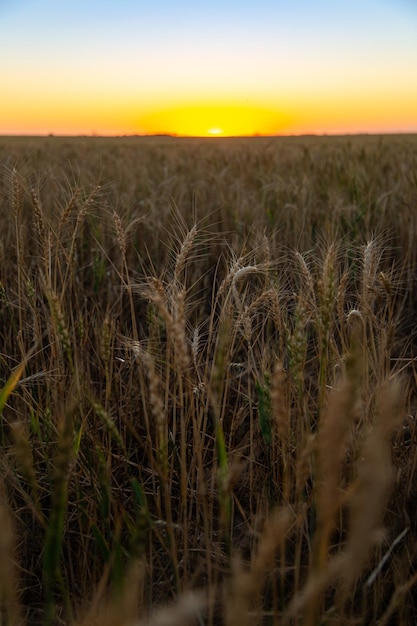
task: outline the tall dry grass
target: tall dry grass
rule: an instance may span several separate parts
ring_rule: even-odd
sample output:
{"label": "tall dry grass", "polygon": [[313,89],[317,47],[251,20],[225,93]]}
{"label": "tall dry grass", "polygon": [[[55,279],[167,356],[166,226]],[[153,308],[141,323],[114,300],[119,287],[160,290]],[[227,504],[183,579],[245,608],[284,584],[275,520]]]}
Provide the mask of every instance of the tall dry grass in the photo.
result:
{"label": "tall dry grass", "polygon": [[0,207],[3,237],[0,243],[1,422],[0,437],[1,480],[0,617],[7,624],[292,624],[407,624],[415,622],[416,530],[414,511],[415,469],[415,272],[416,268],[417,138],[388,137],[227,140],[12,138],[0,140]]}

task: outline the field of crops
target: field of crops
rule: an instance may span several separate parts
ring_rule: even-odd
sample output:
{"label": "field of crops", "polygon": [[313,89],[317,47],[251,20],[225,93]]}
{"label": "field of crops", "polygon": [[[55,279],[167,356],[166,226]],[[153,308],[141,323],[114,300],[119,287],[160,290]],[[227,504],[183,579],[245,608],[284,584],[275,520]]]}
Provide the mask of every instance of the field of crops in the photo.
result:
{"label": "field of crops", "polygon": [[0,138],[0,623],[83,626],[173,625],[410,624],[417,622],[416,408],[417,344],[417,136],[364,136],[232,139],[118,138]]}

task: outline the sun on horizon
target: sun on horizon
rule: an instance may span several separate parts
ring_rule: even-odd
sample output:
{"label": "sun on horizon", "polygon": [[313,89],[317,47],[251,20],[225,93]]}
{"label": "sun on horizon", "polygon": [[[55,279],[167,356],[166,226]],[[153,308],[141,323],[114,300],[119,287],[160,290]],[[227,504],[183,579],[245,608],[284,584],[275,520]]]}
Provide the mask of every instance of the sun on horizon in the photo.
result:
{"label": "sun on horizon", "polygon": [[239,136],[272,135],[283,133],[287,131],[289,115],[284,114],[274,103],[266,106],[256,102],[250,103],[242,101],[223,98],[219,95],[216,99],[202,96],[199,100],[179,102],[165,108],[151,108],[145,113],[137,116],[135,123],[138,134],[171,134],[181,137],[228,137]]}
{"label": "sun on horizon", "polygon": [[211,136],[218,136],[223,135],[223,129],[222,129],[218,127],[213,127],[209,129],[208,129],[207,133]]}

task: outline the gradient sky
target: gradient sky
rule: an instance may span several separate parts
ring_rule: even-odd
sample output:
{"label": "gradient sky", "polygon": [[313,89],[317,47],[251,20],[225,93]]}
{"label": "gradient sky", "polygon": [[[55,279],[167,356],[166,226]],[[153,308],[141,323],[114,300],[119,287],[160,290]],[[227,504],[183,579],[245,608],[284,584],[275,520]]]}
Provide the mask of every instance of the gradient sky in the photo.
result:
{"label": "gradient sky", "polygon": [[182,135],[212,135],[386,132],[417,132],[417,0],[207,0],[0,0],[0,134],[121,134],[170,133]]}

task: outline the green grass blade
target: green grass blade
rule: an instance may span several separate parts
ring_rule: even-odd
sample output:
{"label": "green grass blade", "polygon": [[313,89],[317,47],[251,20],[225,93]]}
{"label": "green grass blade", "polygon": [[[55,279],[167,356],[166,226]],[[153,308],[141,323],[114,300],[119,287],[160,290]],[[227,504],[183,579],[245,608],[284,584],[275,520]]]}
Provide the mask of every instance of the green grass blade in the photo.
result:
{"label": "green grass blade", "polygon": [[9,397],[15,388],[19,381],[22,375],[26,365],[26,359],[14,369],[0,392],[0,412],[1,414],[6,404]]}

